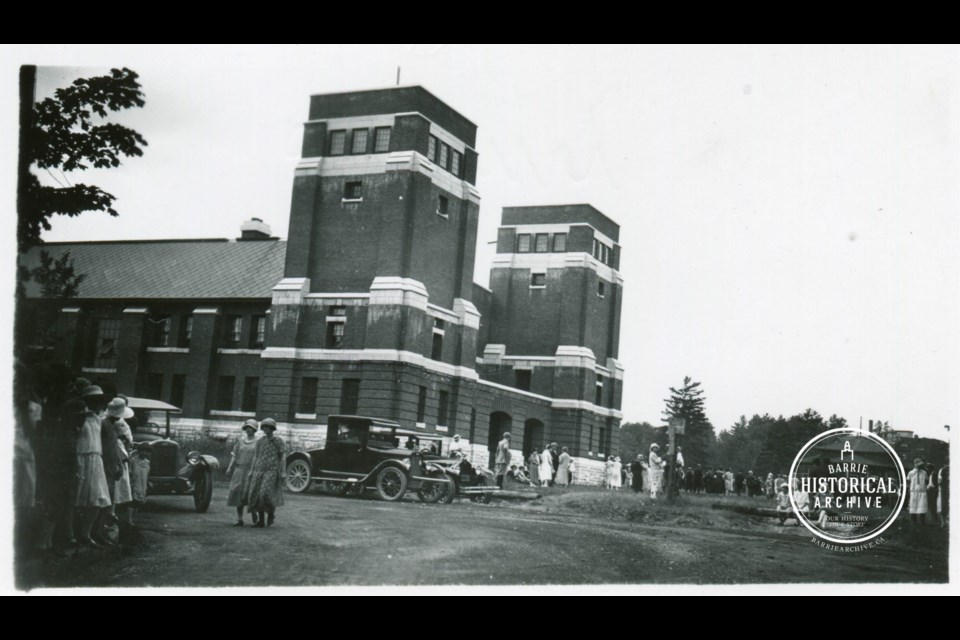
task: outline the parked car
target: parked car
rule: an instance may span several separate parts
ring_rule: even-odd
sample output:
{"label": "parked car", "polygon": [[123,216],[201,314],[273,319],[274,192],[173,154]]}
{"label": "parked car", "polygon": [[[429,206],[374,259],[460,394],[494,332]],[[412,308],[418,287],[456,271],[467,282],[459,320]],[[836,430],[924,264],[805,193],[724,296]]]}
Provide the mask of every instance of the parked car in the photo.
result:
{"label": "parked car", "polygon": [[408,490],[414,490],[423,502],[435,502],[444,497],[455,484],[445,464],[441,464],[441,438],[404,428],[394,421],[360,416],[334,415],[328,419],[325,447],[289,454],[286,461],[286,486],[291,492],[300,493],[309,489],[314,482],[322,482],[335,493],[361,492],[367,489],[375,490],[381,499],[387,501],[400,501]]}
{"label": "parked car", "polygon": [[134,411],[135,417],[131,425],[135,449],[150,458],[150,468],[147,491],[147,495],[192,495],[196,512],[205,512],[211,503],[214,480],[214,471],[219,468],[219,460],[214,456],[192,451],[182,454],[179,444],[170,437],[170,414],[181,413],[179,408],[158,400],[128,397],[128,406]]}

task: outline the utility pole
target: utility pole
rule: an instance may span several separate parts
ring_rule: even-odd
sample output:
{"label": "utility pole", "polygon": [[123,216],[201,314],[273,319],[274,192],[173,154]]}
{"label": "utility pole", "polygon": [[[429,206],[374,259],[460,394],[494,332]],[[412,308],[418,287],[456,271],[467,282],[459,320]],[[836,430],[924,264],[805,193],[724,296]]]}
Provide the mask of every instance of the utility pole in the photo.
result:
{"label": "utility pole", "polygon": [[677,441],[676,436],[685,434],[685,418],[670,418],[668,425],[668,431],[669,463],[670,467],[667,482],[666,497],[671,500],[679,493],[677,486]]}

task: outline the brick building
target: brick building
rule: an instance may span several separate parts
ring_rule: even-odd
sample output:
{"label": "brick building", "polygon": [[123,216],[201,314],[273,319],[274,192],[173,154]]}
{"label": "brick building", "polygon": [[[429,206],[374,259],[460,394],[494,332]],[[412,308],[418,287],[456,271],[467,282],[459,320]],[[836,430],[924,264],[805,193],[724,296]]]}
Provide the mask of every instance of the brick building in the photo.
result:
{"label": "brick building", "polygon": [[[623,369],[617,359],[622,286],[618,224],[588,204],[504,208],[488,289],[473,282],[480,198],[477,188],[476,125],[419,86],[312,96],[294,183],[287,241],[278,240],[260,220],[245,222],[237,239],[47,244],[45,248],[55,256],[69,250],[85,279],[79,295],[57,306],[53,357],[131,394],[162,398],[184,408],[179,428],[234,429],[239,418],[272,416],[301,440],[311,444],[324,435],[317,427],[332,413],[355,413],[387,417],[431,433],[458,434],[470,444],[474,460],[484,464],[503,432],[511,431],[518,456],[553,440],[568,447],[578,462],[578,480],[598,482],[604,454],[617,449]],[[38,263],[36,250],[23,258],[28,265]]]}

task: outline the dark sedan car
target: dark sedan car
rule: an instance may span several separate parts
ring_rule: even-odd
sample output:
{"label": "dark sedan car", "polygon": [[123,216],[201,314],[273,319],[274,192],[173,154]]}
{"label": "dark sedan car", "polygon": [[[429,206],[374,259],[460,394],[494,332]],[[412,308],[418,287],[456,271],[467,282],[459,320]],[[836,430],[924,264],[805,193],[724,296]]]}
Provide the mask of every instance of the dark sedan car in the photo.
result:
{"label": "dark sedan car", "polygon": [[322,482],[335,493],[374,489],[382,500],[395,501],[402,499],[407,490],[414,490],[423,502],[435,502],[450,494],[453,483],[446,467],[455,461],[441,459],[441,439],[416,431],[402,428],[398,423],[384,419],[356,416],[333,415],[328,420],[325,447],[289,454],[286,463],[286,486],[290,491],[298,493],[306,491],[313,482]]}

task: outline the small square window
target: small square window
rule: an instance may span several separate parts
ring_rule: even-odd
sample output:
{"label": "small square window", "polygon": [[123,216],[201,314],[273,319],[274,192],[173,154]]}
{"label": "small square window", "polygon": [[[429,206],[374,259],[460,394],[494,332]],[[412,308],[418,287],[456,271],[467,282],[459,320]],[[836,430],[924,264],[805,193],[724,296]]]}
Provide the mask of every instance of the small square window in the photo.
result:
{"label": "small square window", "polygon": [[351,181],[345,183],[344,194],[343,198],[350,200],[357,200],[362,198],[362,181]]}
{"label": "small square window", "polygon": [[567,235],[564,233],[559,233],[553,235],[553,252],[566,252],[566,239]]}
{"label": "small square window", "polygon": [[346,317],[346,306],[331,306],[329,310],[329,316]]}
{"label": "small square window", "polygon": [[383,153],[389,151],[390,144],[391,128],[389,127],[380,127],[375,130],[374,149],[374,153]]}
{"label": "small square window", "polygon": [[439,318],[434,318],[433,325],[435,329],[443,330],[445,327],[445,322],[443,319]]}
{"label": "small square window", "polygon": [[531,276],[531,287],[546,287],[546,273],[532,273]]}
{"label": "small square window", "polygon": [[332,156],[342,155],[345,153],[346,131],[342,130],[337,131],[332,131],[330,134],[330,147],[329,154]]}
{"label": "small square window", "polygon": [[531,235],[527,234],[517,234],[517,253],[523,253],[530,252]]}
{"label": "small square window", "polygon": [[537,234],[535,238],[535,252],[540,253],[544,252],[548,252],[549,248],[549,236],[546,234]]}
{"label": "small square window", "polygon": [[438,199],[438,204],[437,213],[442,216],[448,216],[449,206],[449,201],[446,196],[440,195]]}
{"label": "small square window", "polygon": [[367,148],[369,131],[366,129],[356,129],[352,131],[352,137],[351,154],[363,154],[367,152]]}
{"label": "small square window", "polygon": [[530,391],[531,385],[532,371],[528,369],[517,369],[515,372],[515,388],[526,391]]}

